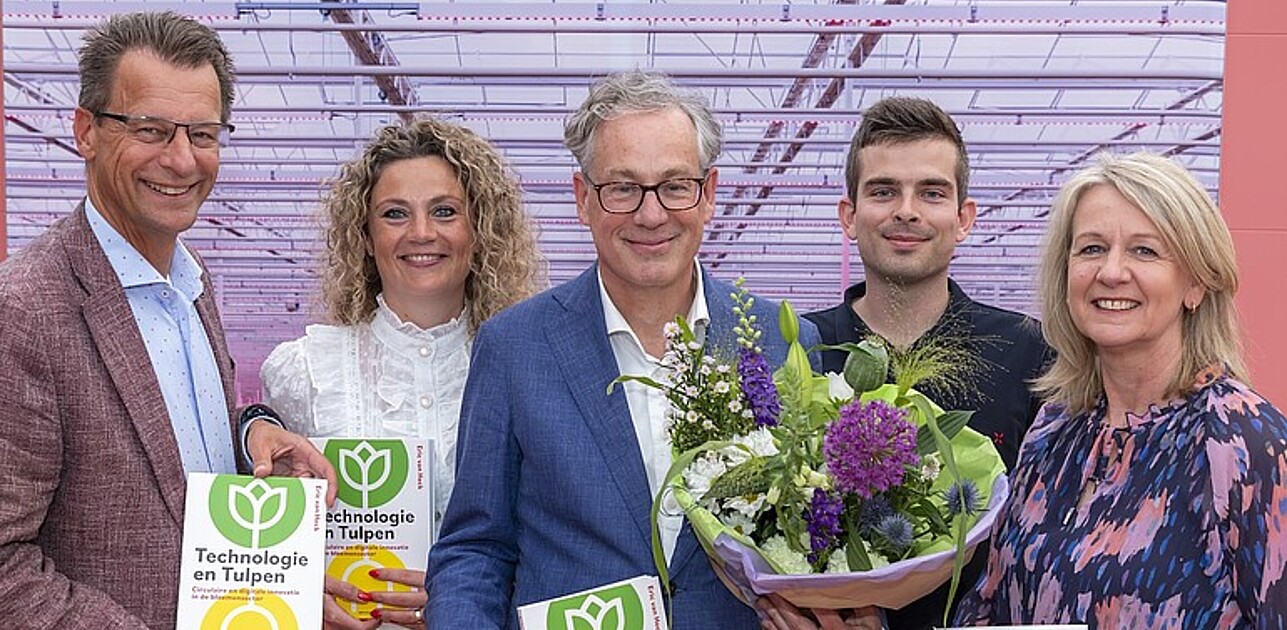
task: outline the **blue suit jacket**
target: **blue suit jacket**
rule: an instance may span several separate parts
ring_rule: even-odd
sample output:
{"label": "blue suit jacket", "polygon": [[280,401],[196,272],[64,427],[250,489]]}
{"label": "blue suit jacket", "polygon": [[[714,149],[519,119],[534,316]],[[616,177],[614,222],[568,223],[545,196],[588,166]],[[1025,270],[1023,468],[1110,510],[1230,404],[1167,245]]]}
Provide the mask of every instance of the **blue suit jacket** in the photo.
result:
{"label": "blue suit jacket", "polygon": [[[645,574],[656,574],[651,554],[649,513],[652,497],[623,389],[605,392],[619,373],[606,330],[595,266],[575,279],[504,311],[482,326],[475,340],[470,375],[464,394],[457,449],[457,480],[438,541],[429,558],[427,623],[429,628],[518,629],[516,607]],[[687,523],[681,532],[671,562],[674,626],[677,630],[758,628],[755,612],[735,599],[717,578]],[[708,338],[718,343],[735,343],[732,285],[703,275],[710,319]],[[757,298],[753,309],[764,330],[762,344],[767,358],[776,366],[784,359],[786,347],[776,329],[777,305]],[[807,349],[819,341],[814,325],[801,319],[801,342]]]}

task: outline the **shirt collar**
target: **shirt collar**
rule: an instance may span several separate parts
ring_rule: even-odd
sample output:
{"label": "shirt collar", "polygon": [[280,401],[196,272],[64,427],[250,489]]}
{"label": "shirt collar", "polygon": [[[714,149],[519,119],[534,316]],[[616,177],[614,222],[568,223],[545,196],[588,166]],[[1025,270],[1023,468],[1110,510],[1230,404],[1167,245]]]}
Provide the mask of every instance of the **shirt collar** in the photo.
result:
{"label": "shirt collar", "polygon": [[371,323],[372,332],[385,346],[406,354],[425,344],[434,344],[443,352],[453,352],[467,344],[469,337],[468,331],[469,311],[467,304],[460,315],[442,324],[425,329],[412,322],[403,321],[387,304],[382,293],[376,296],[377,308]]}
{"label": "shirt collar", "polygon": [[169,279],[163,277],[102,215],[87,196],[84,205],[88,222],[94,235],[123,287],[127,289],[155,284],[169,284],[186,295],[192,301],[203,295],[204,287],[201,278],[203,271],[192,255],[180,241],[176,239],[176,245],[169,272]]}
{"label": "shirt collar", "polygon": [[[620,333],[626,333],[637,339],[635,333],[630,328],[624,316],[612,301],[603,282],[602,271],[600,267],[597,271],[597,276],[601,300],[603,304],[605,321],[609,335]],[[705,297],[703,275],[699,264],[694,260],[693,271],[696,283],[696,289],[692,303],[685,318],[692,326],[708,326],[710,318]]]}

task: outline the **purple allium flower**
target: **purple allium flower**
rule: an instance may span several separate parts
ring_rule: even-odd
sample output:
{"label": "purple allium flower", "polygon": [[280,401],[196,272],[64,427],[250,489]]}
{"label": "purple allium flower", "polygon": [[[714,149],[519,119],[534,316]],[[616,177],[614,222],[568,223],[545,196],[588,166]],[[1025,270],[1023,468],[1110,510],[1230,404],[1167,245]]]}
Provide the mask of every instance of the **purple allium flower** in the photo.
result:
{"label": "purple allium flower", "polygon": [[844,508],[843,500],[839,497],[834,497],[822,489],[815,488],[808,511],[805,515],[810,541],[811,551],[807,557],[810,564],[817,563],[819,553],[833,547],[842,531],[839,518]]}
{"label": "purple allium flower", "polygon": [[981,506],[981,495],[974,481],[968,478],[953,484],[945,491],[945,502],[948,512],[954,516],[961,514],[972,515],[978,512]]}
{"label": "purple allium flower", "polygon": [[741,379],[741,388],[754,415],[756,427],[777,426],[781,407],[769,364],[762,354],[751,349],[741,348],[738,353],[737,369]]}
{"label": "purple allium flower", "polygon": [[894,514],[894,510],[887,499],[883,495],[879,495],[862,502],[858,517],[858,526],[860,534],[869,536],[876,530],[883,519]]}
{"label": "purple allium flower", "polygon": [[877,528],[876,533],[884,539],[895,555],[900,555],[910,547],[913,541],[913,529],[909,520],[901,514],[895,513],[884,518]]}
{"label": "purple allium flower", "polygon": [[854,493],[865,499],[901,483],[904,475],[905,466],[916,464],[920,460],[914,453],[916,442],[916,427],[906,420],[907,412],[880,400],[874,400],[866,404],[855,400],[840,409],[839,417],[828,426],[824,440],[824,456],[829,471],[841,491]]}

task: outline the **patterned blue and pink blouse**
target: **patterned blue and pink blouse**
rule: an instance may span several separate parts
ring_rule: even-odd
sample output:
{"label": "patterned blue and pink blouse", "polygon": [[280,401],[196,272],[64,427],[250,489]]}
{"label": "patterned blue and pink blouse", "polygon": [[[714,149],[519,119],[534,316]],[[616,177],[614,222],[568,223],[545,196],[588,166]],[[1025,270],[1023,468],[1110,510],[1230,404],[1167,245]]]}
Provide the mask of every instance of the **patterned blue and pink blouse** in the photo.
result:
{"label": "patterned blue and pink blouse", "polygon": [[1209,368],[1198,376],[1195,392],[1129,419],[1127,427],[1113,428],[1105,421],[1105,400],[1088,412],[1070,417],[1063,405],[1047,404],[1025,438],[1013,476],[1010,500],[993,528],[988,569],[974,591],[961,602],[956,620],[961,625],[1052,623],[1086,623],[1092,629],[1287,628],[1287,419],[1271,404],[1221,370]]}

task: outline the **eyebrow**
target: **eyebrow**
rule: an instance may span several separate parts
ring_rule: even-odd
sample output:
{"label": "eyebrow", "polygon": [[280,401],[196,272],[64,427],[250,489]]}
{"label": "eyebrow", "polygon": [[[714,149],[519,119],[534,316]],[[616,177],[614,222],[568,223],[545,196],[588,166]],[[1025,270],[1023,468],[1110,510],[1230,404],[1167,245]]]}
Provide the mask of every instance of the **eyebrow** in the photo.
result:
{"label": "eyebrow", "polygon": [[[914,182],[917,187],[945,187],[949,188],[953,187],[953,182],[949,180],[937,177],[931,177],[918,180]],[[862,183],[862,187],[879,186],[896,186],[902,184],[902,180],[891,177],[884,177],[882,176],[869,179]]]}

